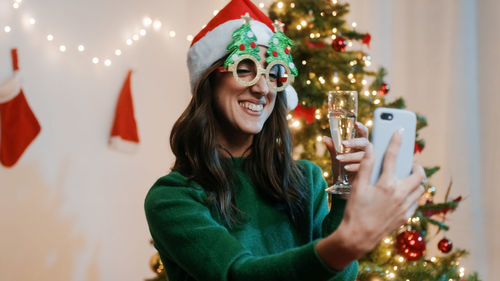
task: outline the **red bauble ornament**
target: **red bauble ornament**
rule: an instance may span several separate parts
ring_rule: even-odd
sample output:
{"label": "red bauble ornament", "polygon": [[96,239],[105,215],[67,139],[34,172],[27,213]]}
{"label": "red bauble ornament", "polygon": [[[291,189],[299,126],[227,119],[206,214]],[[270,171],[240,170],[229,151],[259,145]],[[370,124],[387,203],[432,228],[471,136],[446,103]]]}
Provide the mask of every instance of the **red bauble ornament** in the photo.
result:
{"label": "red bauble ornament", "polygon": [[332,42],[332,48],[336,51],[340,52],[344,52],[346,48],[347,44],[346,39],[345,37],[338,35]]}
{"label": "red bauble ornament", "polygon": [[419,153],[421,153],[424,147],[419,143],[417,142],[415,142],[414,150],[414,154]]}
{"label": "red bauble ornament", "polygon": [[397,235],[396,243],[396,248],[399,254],[405,258],[409,261],[415,261],[420,259],[424,255],[426,248],[426,243],[424,238],[422,234],[415,230],[407,230]]}
{"label": "red bauble ornament", "polygon": [[368,33],[366,33],[362,40],[362,43],[368,45],[366,46],[370,47],[371,37],[372,36]]}
{"label": "red bauble ornament", "polygon": [[277,51],[273,51],[272,54],[274,57],[277,57],[278,55]]}
{"label": "red bauble ornament", "polygon": [[287,55],[288,54],[290,53],[290,50],[287,46],[284,51]]}
{"label": "red bauble ornament", "polygon": [[378,91],[379,95],[385,96],[389,91],[390,90],[389,86],[385,83],[382,83]]}
{"label": "red bauble ornament", "polygon": [[251,48],[256,48],[256,43],[255,42],[251,42],[250,44]]}
{"label": "red bauble ornament", "polygon": [[452,242],[447,239],[448,238],[442,238],[438,243],[438,249],[443,253],[448,253],[452,250],[453,246]]}
{"label": "red bauble ornament", "polygon": [[239,48],[242,52],[243,50],[244,52],[245,48],[244,44],[240,44]]}

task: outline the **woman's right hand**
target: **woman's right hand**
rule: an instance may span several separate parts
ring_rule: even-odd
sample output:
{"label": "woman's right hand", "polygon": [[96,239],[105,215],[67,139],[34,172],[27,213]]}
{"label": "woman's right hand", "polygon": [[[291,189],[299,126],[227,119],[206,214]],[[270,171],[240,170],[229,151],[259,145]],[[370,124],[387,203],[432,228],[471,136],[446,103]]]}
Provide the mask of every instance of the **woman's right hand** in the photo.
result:
{"label": "woman's right hand", "polygon": [[395,177],[396,162],[402,139],[401,132],[397,131],[392,137],[384,158],[382,174],[374,187],[370,185],[370,178],[375,158],[372,145],[368,145],[357,175],[352,184],[352,190],[345,209],[343,220],[336,231],[324,239],[318,242],[317,249],[321,257],[333,268],[339,270],[370,251],[387,235],[405,223],[415,210],[417,206],[416,202],[424,191],[422,183],[425,178],[425,173],[420,165],[414,164],[412,174],[407,178],[400,180]]}

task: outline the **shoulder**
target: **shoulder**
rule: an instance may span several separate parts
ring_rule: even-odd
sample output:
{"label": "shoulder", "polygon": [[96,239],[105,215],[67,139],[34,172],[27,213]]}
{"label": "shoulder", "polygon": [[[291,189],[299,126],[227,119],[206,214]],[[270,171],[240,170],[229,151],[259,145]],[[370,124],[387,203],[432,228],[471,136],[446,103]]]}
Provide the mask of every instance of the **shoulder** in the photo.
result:
{"label": "shoulder", "polygon": [[322,178],[322,170],[319,166],[312,162],[308,160],[297,160],[296,162],[299,167],[306,178],[317,178],[318,176]]}
{"label": "shoulder", "polygon": [[327,184],[323,176],[323,171],[319,166],[312,162],[308,160],[298,160],[296,162],[300,168],[304,177],[305,182],[307,186],[309,186],[312,192],[314,197],[319,196],[327,186]]}
{"label": "shoulder", "polygon": [[206,194],[203,188],[199,184],[194,181],[189,180],[181,174],[177,172],[172,172],[158,179],[152,186],[148,192],[145,199],[145,207],[146,211],[149,209],[153,209],[159,204],[167,200],[186,199],[204,202],[206,198]]}

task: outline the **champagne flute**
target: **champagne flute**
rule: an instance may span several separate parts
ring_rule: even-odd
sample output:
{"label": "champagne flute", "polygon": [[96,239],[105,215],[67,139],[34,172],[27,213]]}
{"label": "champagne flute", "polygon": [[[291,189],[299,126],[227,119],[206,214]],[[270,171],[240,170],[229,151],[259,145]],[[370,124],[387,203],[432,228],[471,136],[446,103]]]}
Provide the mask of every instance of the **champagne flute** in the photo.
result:
{"label": "champagne flute", "polygon": [[[342,141],[348,140],[355,137],[355,126],[357,114],[358,100],[358,96],[356,91],[328,91],[328,114],[331,134],[335,149],[337,154],[341,154],[349,152],[342,144]],[[338,171],[333,171],[336,177],[334,185],[326,189],[327,192],[331,194],[337,194],[345,198],[347,198],[350,193],[351,184],[350,184],[343,164],[341,164]]]}

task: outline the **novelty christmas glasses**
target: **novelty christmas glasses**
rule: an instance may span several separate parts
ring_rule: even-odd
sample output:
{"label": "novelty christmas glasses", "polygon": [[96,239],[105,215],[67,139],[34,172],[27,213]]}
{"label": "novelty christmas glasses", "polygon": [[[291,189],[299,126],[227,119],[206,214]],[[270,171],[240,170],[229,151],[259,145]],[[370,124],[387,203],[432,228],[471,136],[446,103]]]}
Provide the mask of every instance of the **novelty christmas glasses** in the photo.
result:
{"label": "novelty christmas glasses", "polygon": [[242,26],[233,32],[232,36],[234,40],[226,47],[230,54],[223,65],[233,73],[233,77],[243,86],[251,86],[257,83],[262,75],[264,74],[268,85],[275,91],[282,91],[293,82],[295,77],[298,73],[293,61],[290,53],[293,43],[283,32],[283,24],[276,22],[273,24],[275,31],[268,44],[267,56],[266,61],[268,64],[265,70],[260,64],[261,59],[259,53],[259,47],[256,43],[257,39],[249,24],[251,19],[248,13],[242,17],[245,21]]}

